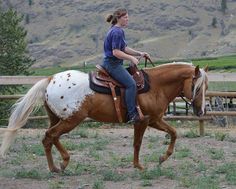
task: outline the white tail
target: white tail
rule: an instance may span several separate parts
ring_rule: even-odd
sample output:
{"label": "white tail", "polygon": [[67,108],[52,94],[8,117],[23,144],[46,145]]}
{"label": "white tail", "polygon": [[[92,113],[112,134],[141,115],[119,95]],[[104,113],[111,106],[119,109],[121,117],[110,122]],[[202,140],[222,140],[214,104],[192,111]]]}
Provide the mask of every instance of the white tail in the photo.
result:
{"label": "white tail", "polygon": [[34,85],[27,93],[24,97],[20,98],[13,107],[13,110],[11,115],[9,119],[8,127],[5,132],[0,150],[1,155],[4,157],[11,144],[14,140],[18,129],[24,126],[31,112],[35,109],[36,105],[38,105],[40,101],[42,101],[45,97],[44,98],[45,91],[49,82],[48,78],[41,80]]}

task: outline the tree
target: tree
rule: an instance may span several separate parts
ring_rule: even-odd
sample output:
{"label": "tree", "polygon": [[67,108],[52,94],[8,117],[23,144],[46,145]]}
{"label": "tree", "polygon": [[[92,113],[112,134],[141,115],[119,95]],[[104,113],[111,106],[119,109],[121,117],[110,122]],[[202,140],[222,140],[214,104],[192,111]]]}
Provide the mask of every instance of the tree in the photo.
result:
{"label": "tree", "polygon": [[[34,62],[27,54],[27,44],[26,37],[27,33],[20,23],[23,21],[23,16],[19,16],[15,10],[11,9],[7,9],[9,10],[3,11],[0,6],[0,75],[18,75],[22,74],[27,75],[30,73],[28,69]],[[9,107],[12,104],[8,101],[0,101],[0,118],[6,118]],[[12,94],[20,89],[19,87],[7,86],[0,86],[0,94]],[[1,121],[0,119],[0,123],[2,123]]]}
{"label": "tree", "polygon": [[215,17],[213,17],[212,21],[212,25],[211,23],[212,27],[216,28],[217,26],[217,18]]}
{"label": "tree", "polygon": [[223,13],[224,14],[225,14],[227,7],[227,0],[221,0],[221,10]]}
{"label": "tree", "polygon": [[0,75],[13,75],[26,74],[26,76],[29,72],[28,69],[34,62],[27,54],[27,44],[26,37],[27,33],[21,25],[22,19],[23,21],[23,16],[18,16],[16,11],[12,10],[14,9],[9,9],[8,11],[4,12],[0,9],[0,62]]}

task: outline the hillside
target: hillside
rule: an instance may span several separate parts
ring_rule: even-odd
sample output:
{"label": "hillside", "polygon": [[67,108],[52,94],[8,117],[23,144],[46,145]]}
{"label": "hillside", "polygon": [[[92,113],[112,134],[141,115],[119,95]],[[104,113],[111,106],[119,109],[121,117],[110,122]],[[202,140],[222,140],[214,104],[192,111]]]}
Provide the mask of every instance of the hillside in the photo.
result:
{"label": "hillside", "polygon": [[[219,56],[236,53],[236,0],[228,0],[225,15],[221,10],[221,0],[178,0],[174,1],[170,0],[143,0],[145,1],[134,0],[130,1],[126,0],[115,1],[99,0],[50,0],[46,1],[42,0],[4,0],[3,6],[13,6],[19,12],[25,15],[25,21],[24,25],[28,32],[29,46],[29,53],[37,60],[34,67],[44,67],[56,65],[67,66],[77,65],[84,62],[91,63],[98,63],[102,61],[103,38],[109,26],[105,21],[106,14],[113,12],[116,8],[123,7],[128,8],[130,18],[129,25],[126,29],[126,36],[129,46],[135,48],[149,52],[152,56],[153,60],[164,59],[173,59],[182,58],[191,59],[197,57]],[[217,22],[216,27],[212,27],[212,21],[215,17]]]}

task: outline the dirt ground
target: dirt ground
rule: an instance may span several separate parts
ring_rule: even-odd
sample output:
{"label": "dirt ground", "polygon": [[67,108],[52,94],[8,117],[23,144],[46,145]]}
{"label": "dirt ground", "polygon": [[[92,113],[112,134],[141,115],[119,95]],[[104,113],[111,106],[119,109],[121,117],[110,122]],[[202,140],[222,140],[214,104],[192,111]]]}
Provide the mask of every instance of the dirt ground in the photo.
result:
{"label": "dirt ground", "polygon": [[[158,157],[165,152],[169,140],[165,133],[149,128],[146,131],[141,149],[140,160],[146,168],[145,171],[141,172],[133,168],[132,164],[133,150],[132,144],[133,140],[133,128],[122,127],[118,128],[97,128],[77,130],[65,135],[61,139],[69,151],[71,156],[70,164],[64,173],[56,174],[50,174],[48,170],[46,158],[43,152],[41,141],[44,135],[45,129],[23,129],[19,131],[16,142],[13,145],[6,159],[0,159],[0,189],[50,189],[55,188],[78,189],[139,189],[143,188],[152,189],[173,189],[196,188],[216,188],[235,189],[236,185],[234,181],[227,180],[225,173],[219,173],[220,168],[225,165],[234,165],[236,162],[236,130],[231,128],[217,129],[206,129],[206,136],[202,137],[190,137],[185,133],[192,133],[187,129],[177,129],[178,137],[174,154],[158,168]],[[54,150],[55,163],[58,165],[60,158],[59,154]],[[199,178],[204,179],[199,181],[194,178]],[[205,183],[205,185],[200,184]]]}

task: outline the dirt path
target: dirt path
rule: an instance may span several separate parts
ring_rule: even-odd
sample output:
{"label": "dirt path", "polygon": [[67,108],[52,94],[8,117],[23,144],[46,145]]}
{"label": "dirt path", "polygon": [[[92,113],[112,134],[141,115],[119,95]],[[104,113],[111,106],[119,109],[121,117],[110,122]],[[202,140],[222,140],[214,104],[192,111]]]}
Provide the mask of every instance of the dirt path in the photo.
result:
{"label": "dirt path", "polygon": [[[206,130],[207,136],[203,137],[193,137],[195,130],[177,129],[179,135],[174,153],[160,168],[158,165],[158,157],[165,152],[169,140],[164,133],[149,128],[145,134],[140,155],[141,161],[147,169],[141,172],[133,168],[132,163],[133,149],[132,145],[133,135],[133,129],[129,128],[117,129],[90,129],[82,128],[62,137],[61,140],[71,154],[71,161],[65,172],[60,174],[49,174],[47,164],[41,143],[45,130],[29,129],[20,130],[16,141],[12,147],[7,159],[0,159],[0,189],[30,189],[34,188],[41,189],[52,189],[56,188],[77,189],[139,189],[143,188],[148,189],[177,189],[192,188],[196,189],[213,188],[217,188],[236,189],[236,182],[227,178],[227,174],[236,179],[236,175],[222,170],[228,166],[236,170],[236,133],[234,129],[229,135],[229,129],[218,130],[213,134],[212,129]],[[55,161],[58,166],[60,159],[59,154],[54,150]],[[225,140],[220,141],[221,137]]]}

